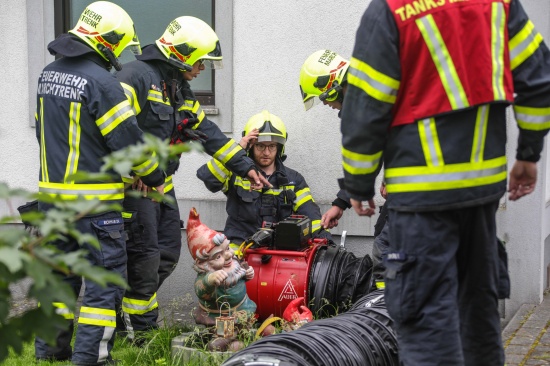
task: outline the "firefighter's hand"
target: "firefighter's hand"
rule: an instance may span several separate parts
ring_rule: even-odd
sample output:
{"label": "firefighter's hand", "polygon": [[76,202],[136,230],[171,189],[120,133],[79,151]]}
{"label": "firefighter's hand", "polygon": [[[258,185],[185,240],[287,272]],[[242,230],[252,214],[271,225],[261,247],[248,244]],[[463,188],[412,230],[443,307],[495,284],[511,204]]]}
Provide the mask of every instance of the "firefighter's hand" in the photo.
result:
{"label": "firefighter's hand", "polygon": [[211,286],[219,286],[227,279],[228,275],[228,273],[223,270],[218,270],[216,271],[211,273],[207,275],[206,282]]}
{"label": "firefighter's hand", "polygon": [[155,188],[155,189],[159,194],[164,195],[164,184],[161,185],[156,187]]}
{"label": "firefighter's hand", "polygon": [[358,201],[354,199],[351,199],[351,203],[356,212],[359,216],[368,216],[370,217],[374,215],[376,206],[375,205],[373,199],[371,199],[367,201]]}
{"label": "firefighter's hand", "polygon": [[526,195],[530,194],[534,191],[537,179],[537,167],[535,162],[523,161],[518,161],[515,162],[510,174],[509,185],[508,189],[509,195],[509,199],[513,201],[517,200]]}
{"label": "firefighter's hand", "polygon": [[143,197],[147,197],[147,193],[152,189],[142,182],[140,178],[138,178],[133,182],[132,187],[132,189],[137,191],[141,193]]}
{"label": "firefighter's hand", "polygon": [[239,145],[244,149],[253,145],[257,140],[259,134],[259,130],[256,128],[252,130],[248,133],[248,134],[241,138],[240,142],[239,140]]}
{"label": "firefighter's hand", "polygon": [[323,214],[321,220],[321,224],[324,229],[330,229],[337,226],[338,224],[338,220],[342,217],[344,210],[341,208],[337,206],[332,206],[327,212]]}
{"label": "firefighter's hand", "polygon": [[247,175],[251,183],[251,190],[261,190],[266,186],[270,188],[272,187],[272,183],[271,185],[268,180],[255,169],[250,169]]}
{"label": "firefighter's hand", "polygon": [[247,281],[253,279],[254,277],[254,270],[252,266],[250,266],[246,269],[245,274],[245,278]]}

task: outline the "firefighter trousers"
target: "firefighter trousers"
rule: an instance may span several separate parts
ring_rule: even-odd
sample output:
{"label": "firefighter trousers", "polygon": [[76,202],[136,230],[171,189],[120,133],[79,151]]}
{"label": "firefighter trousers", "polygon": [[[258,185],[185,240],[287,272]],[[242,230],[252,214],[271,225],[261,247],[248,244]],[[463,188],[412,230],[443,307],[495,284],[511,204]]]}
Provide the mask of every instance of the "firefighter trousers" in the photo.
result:
{"label": "firefighter trousers", "polygon": [[[177,203],[169,204],[155,202],[147,198],[125,197],[124,204],[125,227],[128,234],[127,250],[128,258],[128,282],[130,289],[125,292],[122,302],[122,313],[124,325],[118,324],[118,328],[125,327],[129,337],[134,338],[134,331],[144,331],[157,328],[158,312],[157,292],[164,281],[173,271],[179,259],[181,248],[180,214]],[[172,189],[168,194],[175,198]]]}
{"label": "firefighter trousers", "polygon": [[498,205],[498,201],[478,206],[439,212],[400,212],[390,209],[389,216],[390,248],[385,261],[385,297],[388,311],[394,322],[394,326],[398,335],[399,355],[402,365],[491,366],[502,366],[504,362],[498,307],[499,256],[497,244],[495,216]]}
{"label": "firefighter trousers", "polygon": [[[85,280],[85,287],[82,297],[82,302],[79,313],[74,352],[72,352],[70,344],[73,332],[73,320],[74,316],[64,304],[60,303],[53,304],[57,312],[67,318],[67,328],[59,331],[55,345],[49,345],[39,338],[35,338],[35,358],[40,359],[52,359],[56,360],[71,359],[74,365],[102,365],[111,360],[110,352],[113,346],[116,322],[116,304],[120,303],[124,289],[112,284],[103,287],[89,280]],[[100,244],[100,249],[84,244],[84,248],[89,252],[88,258],[92,265],[101,267],[124,276],[126,269],[126,259],[124,224],[119,212],[111,212],[100,215],[85,217],[76,222],[76,227],[81,233],[95,236]],[[83,249],[74,239],[69,238],[65,241],[60,240],[54,243],[56,247],[65,252],[72,252]],[[63,280],[71,286],[76,297],[80,294],[83,281],[80,276],[64,276]]]}

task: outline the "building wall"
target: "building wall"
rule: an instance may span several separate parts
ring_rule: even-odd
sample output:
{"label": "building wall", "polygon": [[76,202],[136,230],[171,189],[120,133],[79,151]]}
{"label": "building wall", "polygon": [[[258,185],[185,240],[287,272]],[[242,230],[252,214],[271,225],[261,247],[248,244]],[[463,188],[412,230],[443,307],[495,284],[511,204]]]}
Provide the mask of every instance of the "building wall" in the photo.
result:
{"label": "building wall", "polygon": [[[308,0],[255,1],[251,0],[217,0],[217,25],[229,24],[229,30],[220,35],[226,67],[219,71],[219,114],[210,117],[224,126],[229,136],[239,139],[241,130],[249,117],[265,108],[281,117],[288,127],[289,139],[286,149],[288,156],[286,163],[302,172],[311,187],[312,193],[324,210],[328,208],[338,189],[336,179],[341,176],[339,119],[336,112],[320,105],[305,113],[298,87],[299,69],[308,55],[319,49],[330,48],[346,58],[350,57],[359,20],[369,1],[340,0],[337,4]],[[33,96],[38,74],[44,65],[52,60],[44,48],[53,37],[53,1],[3,0],[0,4],[0,34],[3,40],[0,56],[0,83],[4,92],[0,94],[0,181],[35,192],[38,168],[38,147],[31,121],[35,105]],[[499,234],[507,243],[512,279],[512,298],[505,303],[505,316],[510,318],[522,303],[537,303],[541,301],[546,281],[546,267],[550,261],[548,246],[550,231],[550,191],[548,187],[550,160],[546,149],[540,164],[539,180],[535,194],[516,202],[503,201],[498,214]],[[210,193],[195,176],[196,169],[208,160],[207,156],[194,153],[182,156],[182,166],[174,178],[183,219],[186,220],[190,207],[197,206],[205,223],[220,231],[225,221],[224,195]],[[361,218],[347,211],[334,233],[348,232],[351,250],[360,255],[369,252],[375,218]],[[180,266],[161,291],[160,299],[182,296],[181,292],[192,292],[191,264],[185,247]],[[546,39],[550,39],[550,3],[534,0],[524,0],[523,4],[538,29]],[[508,157],[513,161],[517,136],[514,120],[510,119]],[[7,214],[9,205],[0,201],[0,215]],[[382,199],[377,195],[375,199],[381,205]]]}

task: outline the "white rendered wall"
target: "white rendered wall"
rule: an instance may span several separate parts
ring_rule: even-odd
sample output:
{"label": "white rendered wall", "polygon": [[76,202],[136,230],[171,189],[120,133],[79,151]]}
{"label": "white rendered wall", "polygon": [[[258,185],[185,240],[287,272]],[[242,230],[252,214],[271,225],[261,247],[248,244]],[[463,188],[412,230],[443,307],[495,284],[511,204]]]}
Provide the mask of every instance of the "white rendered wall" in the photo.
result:
{"label": "white rendered wall", "polygon": [[[232,38],[225,34],[219,34],[227,68],[217,72],[221,79],[231,75],[229,83],[219,83],[225,86],[218,116],[212,116],[212,120],[223,119],[224,127],[229,117],[233,127],[232,137],[239,139],[241,130],[249,117],[265,108],[284,119],[289,132],[287,165],[297,169],[306,177],[316,201],[326,209],[338,190],[336,179],[341,176],[339,120],[335,111],[320,105],[307,112],[303,109],[298,86],[299,69],[307,56],[318,49],[329,48],[349,59],[353,48],[355,33],[368,1],[342,0],[335,2],[304,0],[259,1],[255,0],[217,0],[218,17],[233,21]],[[0,35],[3,41],[0,47],[0,84],[3,91],[0,95],[0,179],[11,186],[36,190],[38,175],[38,146],[30,120],[34,112],[33,90],[38,74],[44,65],[52,60],[45,49],[47,42],[53,39],[53,0],[1,0],[0,5]],[[537,303],[541,301],[546,277],[545,244],[550,233],[550,191],[547,187],[550,177],[547,149],[539,165],[539,180],[535,194],[516,202],[504,202],[498,216],[498,232],[507,242],[512,280],[512,299],[506,301],[506,318],[510,317],[522,303]],[[186,222],[190,206],[198,206],[205,222],[218,230],[222,229],[225,218],[223,195],[210,193],[195,176],[196,169],[209,159],[206,155],[192,154],[182,156],[182,166],[174,178],[183,218]],[[363,256],[365,247],[370,247],[374,219],[361,218],[347,211],[336,233],[346,228],[349,234],[363,236],[351,249]],[[537,0],[522,0],[527,12],[546,40],[550,39],[550,2]],[[191,283],[188,271],[190,264],[186,261],[179,264],[184,273],[173,275],[159,294],[165,299],[178,295],[171,290],[182,292],[180,284]],[[515,154],[517,127],[510,120],[508,154],[511,166]],[[8,210],[5,203],[0,201],[0,216]]]}

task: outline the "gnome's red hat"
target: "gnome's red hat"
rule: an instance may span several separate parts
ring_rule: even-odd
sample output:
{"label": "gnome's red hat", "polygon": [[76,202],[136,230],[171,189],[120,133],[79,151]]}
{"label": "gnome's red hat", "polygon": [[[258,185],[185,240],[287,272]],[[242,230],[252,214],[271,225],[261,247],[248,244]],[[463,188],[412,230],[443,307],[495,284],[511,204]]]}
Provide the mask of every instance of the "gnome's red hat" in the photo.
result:
{"label": "gnome's red hat", "polygon": [[222,244],[226,239],[225,235],[209,228],[200,221],[199,214],[193,206],[190,211],[189,217],[187,223],[187,241],[189,250],[194,260],[205,260],[209,258],[209,252],[214,248]]}

